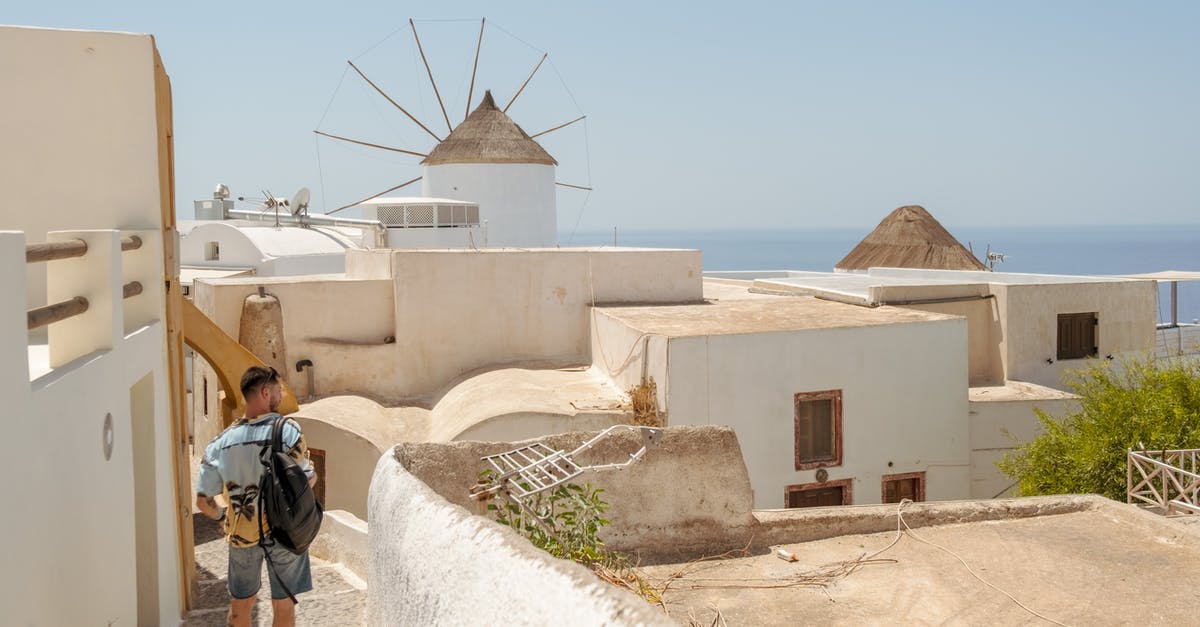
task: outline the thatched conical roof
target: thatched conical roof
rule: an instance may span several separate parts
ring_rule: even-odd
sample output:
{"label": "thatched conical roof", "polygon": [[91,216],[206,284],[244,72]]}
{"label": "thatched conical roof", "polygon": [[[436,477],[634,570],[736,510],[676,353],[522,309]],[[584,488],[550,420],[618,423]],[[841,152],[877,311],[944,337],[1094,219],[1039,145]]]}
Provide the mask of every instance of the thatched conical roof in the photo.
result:
{"label": "thatched conical roof", "polygon": [[884,267],[959,270],[987,270],[986,266],[977,259],[930,214],[921,206],[901,206],[890,214],[844,258],[834,267],[843,270],[863,270],[873,267]]}
{"label": "thatched conical roof", "polygon": [[556,160],[539,144],[528,136],[513,120],[497,107],[489,90],[477,108],[428,154],[422,163],[426,165],[461,163],[512,163],[557,165]]}

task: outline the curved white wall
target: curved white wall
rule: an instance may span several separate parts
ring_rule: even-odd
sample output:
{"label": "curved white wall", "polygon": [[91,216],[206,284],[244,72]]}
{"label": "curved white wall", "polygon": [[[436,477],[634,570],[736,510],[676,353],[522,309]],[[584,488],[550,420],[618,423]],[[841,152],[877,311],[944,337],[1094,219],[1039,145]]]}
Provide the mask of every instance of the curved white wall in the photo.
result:
{"label": "curved white wall", "polygon": [[486,234],[487,247],[554,247],[557,243],[556,231],[555,166],[536,164],[444,164],[425,167],[422,185],[422,196],[474,201],[479,204],[481,221],[487,221]]}

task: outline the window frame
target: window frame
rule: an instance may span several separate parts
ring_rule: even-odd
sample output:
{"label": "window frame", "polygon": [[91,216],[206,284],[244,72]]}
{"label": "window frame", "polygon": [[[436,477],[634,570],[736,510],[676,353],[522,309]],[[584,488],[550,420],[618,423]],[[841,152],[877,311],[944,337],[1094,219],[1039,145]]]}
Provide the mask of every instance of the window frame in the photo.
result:
{"label": "window frame", "polygon": [[784,487],[784,494],[783,507],[786,509],[808,509],[800,507],[792,507],[789,505],[790,499],[790,495],[795,492],[799,492],[840,487],[842,491],[842,501],[841,506],[853,505],[853,478],[845,478],[847,479],[830,480],[822,482],[816,482],[788,485]]}
{"label": "window frame", "polygon": [[926,498],[926,471],[919,471],[906,473],[888,474],[882,476],[880,485],[881,491],[881,504],[890,504],[887,500],[887,483],[894,481],[899,481],[909,479],[918,479],[916,494],[917,498],[913,502],[925,502]]}
{"label": "window frame", "polygon": [[[1059,361],[1083,359],[1099,356],[1099,335],[1098,331],[1099,323],[1099,312],[1093,311],[1091,312],[1080,312],[1058,313],[1056,317],[1056,345],[1055,358]],[[1069,325],[1076,324],[1075,320],[1090,320],[1091,324],[1082,325],[1090,328],[1091,346],[1081,345],[1082,353],[1070,352],[1063,352],[1063,344],[1064,324]]]}
{"label": "window frame", "polygon": [[[842,434],[843,412],[843,394],[841,389],[808,392],[799,392],[794,395],[793,421],[794,459],[795,470],[808,470],[825,467],[832,467],[841,466],[843,462],[843,439]],[[831,427],[833,440],[833,459],[803,461],[801,457],[800,440],[800,404],[804,402],[822,401],[831,400],[833,414]]]}

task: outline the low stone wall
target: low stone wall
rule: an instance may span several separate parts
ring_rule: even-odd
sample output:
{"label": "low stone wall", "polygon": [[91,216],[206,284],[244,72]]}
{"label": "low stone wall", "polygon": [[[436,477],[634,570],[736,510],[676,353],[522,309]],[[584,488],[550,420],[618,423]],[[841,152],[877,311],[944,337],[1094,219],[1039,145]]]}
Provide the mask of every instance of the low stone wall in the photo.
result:
{"label": "low stone wall", "polygon": [[[650,447],[644,457],[629,468],[584,474],[575,483],[588,483],[604,489],[603,497],[611,506],[606,515],[613,523],[600,532],[607,546],[644,562],[668,560],[683,556],[719,553],[744,546],[754,534],[753,499],[749,479],[735,433],[727,427],[687,426],[664,429],[658,443]],[[467,496],[484,465],[479,458],[508,450],[533,442],[491,443],[465,441],[448,443],[406,443],[396,446],[396,458],[405,469],[445,499],[476,513],[481,506]],[[639,433],[618,430],[575,459],[580,465],[622,462],[642,445]],[[572,450],[596,433],[567,433],[538,439],[554,450]]]}
{"label": "low stone wall", "polygon": [[445,499],[408,471],[395,455],[385,455],[378,461],[372,482],[369,505],[370,522],[367,623],[371,625],[479,624],[566,625],[671,625],[675,624],[644,601],[602,581],[582,566],[550,556],[510,529],[473,514]]}
{"label": "low stone wall", "polygon": [[310,553],[314,556],[327,561],[340,564],[365,581],[367,580],[369,550],[368,545],[368,524],[353,514],[342,510],[327,510],[324,515],[320,532],[310,546]]}

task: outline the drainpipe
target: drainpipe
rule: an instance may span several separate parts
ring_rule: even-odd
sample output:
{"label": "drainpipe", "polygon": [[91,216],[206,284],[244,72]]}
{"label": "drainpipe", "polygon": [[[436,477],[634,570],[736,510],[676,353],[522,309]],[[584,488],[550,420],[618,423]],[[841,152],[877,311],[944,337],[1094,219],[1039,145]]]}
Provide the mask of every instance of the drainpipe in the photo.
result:
{"label": "drainpipe", "polygon": [[315,375],[312,361],[307,359],[296,362],[295,367],[298,373],[307,371],[307,400],[311,401],[315,396]]}

